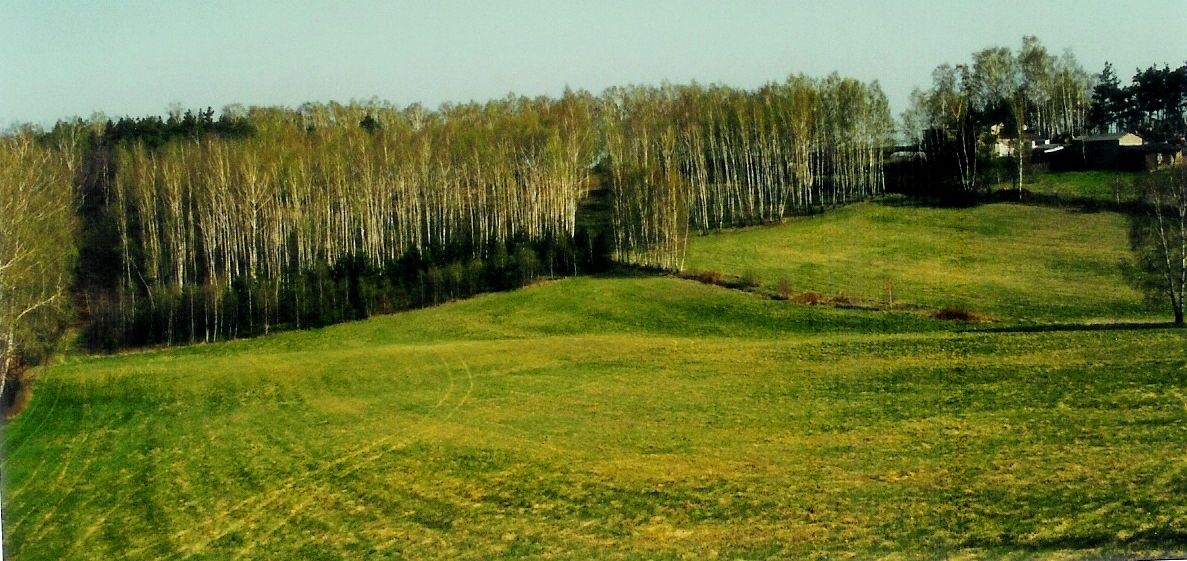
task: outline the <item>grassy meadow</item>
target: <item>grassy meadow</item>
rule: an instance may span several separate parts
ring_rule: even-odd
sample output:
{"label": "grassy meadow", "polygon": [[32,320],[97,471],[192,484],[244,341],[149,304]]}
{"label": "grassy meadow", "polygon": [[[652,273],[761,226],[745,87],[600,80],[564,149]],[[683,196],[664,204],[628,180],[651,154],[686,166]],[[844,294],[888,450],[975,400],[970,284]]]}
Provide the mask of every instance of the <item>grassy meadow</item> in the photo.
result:
{"label": "grassy meadow", "polygon": [[[1039,174],[1032,182],[1024,184],[1024,188],[1032,193],[1056,197],[1073,202],[1095,202],[1099,204],[1122,204],[1133,198],[1132,180],[1137,174],[1128,172],[1100,171]],[[1009,188],[1004,183],[1001,188]]]}
{"label": "grassy meadow", "polygon": [[687,266],[792,283],[796,288],[879,300],[889,279],[896,300],[924,307],[967,306],[996,320],[975,324],[934,320],[912,311],[871,311],[796,304],[672,277],[618,276],[572,278],[371,320],[227,343],[101,356],[68,356],[39,373],[31,405],[5,428],[4,524],[6,552],[15,559],[497,559],[1072,558],[1180,553],[1187,549],[1187,353],[1183,331],[1157,323],[1167,319],[1125,284],[1116,265],[1126,254],[1124,216],[1014,204],[942,210],[892,199],[764,227],[699,237],[690,242]]}
{"label": "grassy meadow", "polygon": [[999,320],[1038,323],[1077,321],[1108,322],[1138,320],[1163,311],[1143,301],[1142,295],[1125,281],[1120,263],[1130,257],[1125,216],[1116,213],[1002,203],[963,208],[916,206],[906,199],[892,198],[886,201],[857,204],[815,216],[793,218],[779,226],[744,229],[690,239],[686,268],[693,271],[719,271],[750,276],[768,287],[786,283],[794,290],[847,296],[876,305],[913,305],[935,309],[958,306]]}

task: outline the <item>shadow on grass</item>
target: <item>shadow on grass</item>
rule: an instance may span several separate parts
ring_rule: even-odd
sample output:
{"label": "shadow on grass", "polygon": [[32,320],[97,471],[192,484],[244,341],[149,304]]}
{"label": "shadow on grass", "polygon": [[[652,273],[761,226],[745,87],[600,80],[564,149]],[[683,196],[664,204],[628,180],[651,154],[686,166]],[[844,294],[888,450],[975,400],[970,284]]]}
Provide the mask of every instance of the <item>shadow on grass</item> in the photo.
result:
{"label": "shadow on grass", "polygon": [[1175,328],[1183,329],[1185,325],[1168,322],[1123,322],[1101,323],[1064,323],[1029,325],[1020,325],[978,328],[971,328],[964,331],[1000,333],[1064,332],[1087,331],[1140,330],[1155,330]]}
{"label": "shadow on grass", "polygon": [[[999,540],[969,540],[962,543],[962,547],[980,548],[1005,552],[1025,552],[1034,553],[1047,551],[1086,550],[1132,549],[1143,550],[1182,551],[1187,539],[1187,533],[1167,528],[1157,528],[1139,532],[1128,538],[1120,539],[1113,533],[1092,533],[1084,535],[1072,535],[1052,537],[1035,541],[1024,541],[1007,536]],[[1145,557],[1122,556],[1114,557],[1105,555],[1102,559],[1116,558],[1141,559],[1149,559]]]}
{"label": "shadow on grass", "polygon": [[1000,203],[1013,203],[1064,209],[1082,213],[1115,212],[1129,215],[1148,212],[1150,206],[1139,201],[1129,200],[1117,202],[1098,198],[1037,193],[1024,188],[1021,193],[1013,189],[1001,189],[989,192],[967,193],[957,193],[941,196],[897,194],[884,197],[877,202],[886,206],[920,208],[972,208],[983,204]]}
{"label": "shadow on grass", "polygon": [[621,278],[638,278],[649,277],[670,276],[671,272],[661,268],[640,265],[620,264],[614,264],[603,270],[574,276],[584,276],[592,278],[612,279]]}
{"label": "shadow on grass", "polygon": [[971,208],[986,202],[982,198],[972,194],[953,194],[941,196],[893,193],[874,200],[879,204],[890,207],[909,208],[933,208],[950,209]]}
{"label": "shadow on grass", "polygon": [[998,191],[988,196],[990,200],[996,199],[996,202],[1017,202],[1039,206],[1063,208],[1084,213],[1113,212],[1124,214],[1144,213],[1150,209],[1147,205],[1135,200],[1111,201],[1104,199],[1080,196],[1071,196],[1032,192],[1024,189],[1020,199],[1016,191]]}

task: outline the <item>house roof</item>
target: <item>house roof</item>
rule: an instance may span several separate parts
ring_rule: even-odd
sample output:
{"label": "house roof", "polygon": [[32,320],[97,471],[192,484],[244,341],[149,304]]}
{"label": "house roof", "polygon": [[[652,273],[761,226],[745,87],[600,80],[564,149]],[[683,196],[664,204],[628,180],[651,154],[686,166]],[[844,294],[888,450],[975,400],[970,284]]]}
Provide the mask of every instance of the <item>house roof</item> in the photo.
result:
{"label": "house roof", "polygon": [[1117,132],[1115,133],[1101,134],[1082,137],[1082,140],[1086,142],[1103,141],[1113,141],[1120,140],[1122,137],[1130,135],[1139,136],[1130,132]]}

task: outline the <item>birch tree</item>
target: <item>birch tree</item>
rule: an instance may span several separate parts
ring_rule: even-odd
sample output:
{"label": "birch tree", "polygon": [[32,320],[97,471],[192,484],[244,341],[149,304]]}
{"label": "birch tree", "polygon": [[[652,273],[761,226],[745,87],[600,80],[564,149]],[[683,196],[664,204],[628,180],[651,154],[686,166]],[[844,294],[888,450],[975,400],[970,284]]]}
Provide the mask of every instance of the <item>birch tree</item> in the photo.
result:
{"label": "birch tree", "polygon": [[1145,176],[1137,180],[1142,199],[1148,211],[1131,216],[1130,242],[1134,252],[1134,260],[1129,269],[1131,280],[1152,299],[1166,301],[1169,305],[1176,325],[1184,324],[1184,297],[1187,292],[1187,169],[1181,166],[1170,170]]}
{"label": "birch tree", "polygon": [[71,171],[75,166],[64,151],[41,146],[29,132],[23,132],[0,140],[0,288],[0,394],[9,376],[14,374],[20,366],[52,346],[58,333],[56,324],[67,307],[66,291],[69,285],[74,253],[75,211]]}

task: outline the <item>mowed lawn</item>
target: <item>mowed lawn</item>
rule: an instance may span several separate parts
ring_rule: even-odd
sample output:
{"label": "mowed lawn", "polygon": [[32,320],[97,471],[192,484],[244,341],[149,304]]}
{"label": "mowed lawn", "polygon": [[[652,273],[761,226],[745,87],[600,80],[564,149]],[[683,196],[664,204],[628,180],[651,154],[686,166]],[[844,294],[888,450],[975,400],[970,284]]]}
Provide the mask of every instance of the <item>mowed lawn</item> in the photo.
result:
{"label": "mowed lawn", "polygon": [[671,277],[592,277],[568,279],[372,320],[241,341],[102,357],[72,356],[39,373],[32,405],[4,429],[4,551],[14,559],[528,559],[1069,558],[1187,554],[1187,332],[1156,323],[1166,318],[1125,284],[1117,263],[1127,255],[1123,216],[1008,204],[959,209],[917,207],[892,199],[769,227],[696,238],[689,246],[689,266],[756,276],[773,285],[786,276],[796,289],[849,294],[877,301],[892,283],[896,301],[928,307],[963,306],[995,316],[997,322],[973,324],[932,320],[914,311],[878,312],[795,304]]}
{"label": "mowed lawn", "polygon": [[1029,323],[1130,321],[1169,317],[1164,305],[1149,305],[1124,277],[1122,263],[1130,257],[1126,216],[1116,213],[1003,203],[964,208],[916,206],[906,199],[891,197],[885,201],[857,204],[820,215],[794,218],[778,226],[752,228],[690,238],[686,269],[748,275],[771,288],[784,282],[795,291],[849,296],[876,305],[912,305],[932,309],[955,307],[985,314],[999,320]]}

